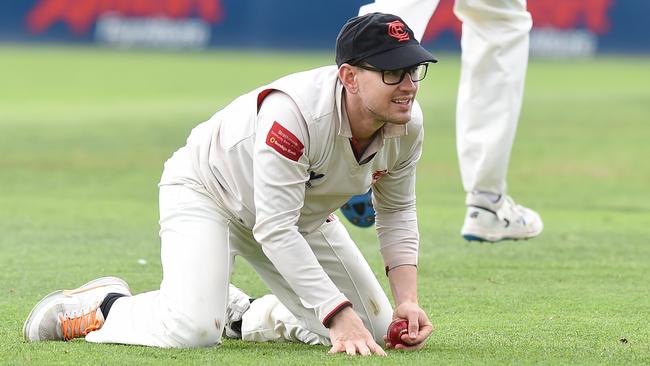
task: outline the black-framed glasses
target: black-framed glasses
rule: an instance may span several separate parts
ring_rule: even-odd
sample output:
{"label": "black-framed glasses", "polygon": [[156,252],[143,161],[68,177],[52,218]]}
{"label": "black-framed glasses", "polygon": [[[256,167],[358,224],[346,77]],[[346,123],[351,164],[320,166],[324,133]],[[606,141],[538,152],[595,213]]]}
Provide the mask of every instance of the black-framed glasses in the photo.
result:
{"label": "black-framed glasses", "polygon": [[408,72],[412,81],[414,82],[418,82],[424,79],[426,75],[428,67],[428,63],[423,63],[411,67],[395,70],[384,70],[380,69],[367,65],[362,64],[354,65],[360,68],[371,71],[380,72],[382,75],[382,80],[385,84],[390,85],[396,85],[401,83]]}

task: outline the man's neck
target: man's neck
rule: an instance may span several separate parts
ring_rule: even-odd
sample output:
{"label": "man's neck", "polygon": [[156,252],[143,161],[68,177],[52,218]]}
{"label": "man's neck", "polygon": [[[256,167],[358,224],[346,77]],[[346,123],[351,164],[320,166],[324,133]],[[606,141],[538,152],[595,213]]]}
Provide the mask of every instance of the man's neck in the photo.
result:
{"label": "man's neck", "polygon": [[361,103],[355,103],[350,100],[355,96],[350,96],[343,92],[343,101],[352,136],[358,146],[363,147],[363,151],[368,146],[373,139],[377,131],[383,127],[386,122],[378,121],[364,113],[361,107]]}

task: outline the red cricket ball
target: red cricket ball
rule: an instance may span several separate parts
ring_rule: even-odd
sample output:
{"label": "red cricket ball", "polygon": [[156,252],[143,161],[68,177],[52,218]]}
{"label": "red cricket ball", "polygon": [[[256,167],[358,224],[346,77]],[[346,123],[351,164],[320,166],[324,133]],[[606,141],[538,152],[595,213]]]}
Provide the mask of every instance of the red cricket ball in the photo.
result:
{"label": "red cricket ball", "polygon": [[398,344],[408,345],[402,341],[401,336],[408,333],[408,321],[405,319],[399,319],[399,318],[392,321],[389,325],[387,335],[388,341],[393,347]]}

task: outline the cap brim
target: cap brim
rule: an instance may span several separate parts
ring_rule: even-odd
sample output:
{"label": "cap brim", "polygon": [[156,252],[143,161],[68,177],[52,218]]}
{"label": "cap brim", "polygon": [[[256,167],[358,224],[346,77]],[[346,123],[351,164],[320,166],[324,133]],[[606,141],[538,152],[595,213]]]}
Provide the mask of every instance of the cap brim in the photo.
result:
{"label": "cap brim", "polygon": [[401,47],[392,49],[382,53],[366,57],[362,60],[375,67],[384,70],[396,70],[416,65],[421,63],[428,62],[436,63],[437,59],[419,44],[411,44]]}

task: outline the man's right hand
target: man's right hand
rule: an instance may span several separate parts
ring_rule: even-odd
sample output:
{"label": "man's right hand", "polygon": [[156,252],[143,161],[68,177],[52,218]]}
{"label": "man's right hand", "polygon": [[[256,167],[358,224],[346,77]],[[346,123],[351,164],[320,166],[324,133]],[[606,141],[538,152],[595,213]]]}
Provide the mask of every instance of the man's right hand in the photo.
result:
{"label": "man's right hand", "polygon": [[374,340],[370,332],[366,329],[361,320],[351,307],[347,307],[334,316],[331,321],[329,331],[332,347],[329,352],[332,354],[341,352],[345,352],[349,355],[354,355],[359,354],[365,356],[371,355],[373,353],[383,356],[387,356],[384,351]]}

